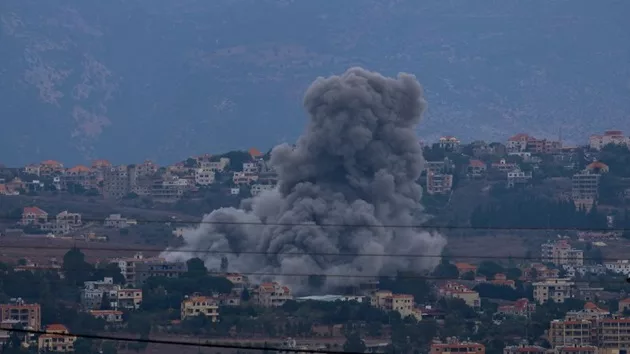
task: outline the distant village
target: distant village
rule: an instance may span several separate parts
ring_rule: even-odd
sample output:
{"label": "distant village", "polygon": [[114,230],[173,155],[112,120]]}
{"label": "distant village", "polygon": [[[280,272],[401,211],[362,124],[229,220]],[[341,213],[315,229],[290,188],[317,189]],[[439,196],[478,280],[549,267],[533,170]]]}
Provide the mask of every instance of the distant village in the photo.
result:
{"label": "distant village", "polygon": [[[559,142],[517,133],[502,143],[477,141],[466,144],[451,136],[442,137],[437,143],[423,145],[427,168],[420,181],[429,197],[442,197],[447,203],[452,194],[469,183],[484,181],[503,191],[526,191],[547,180],[568,184],[557,192],[557,199],[572,204],[571,209],[591,216],[596,211],[602,215],[602,228],[577,230],[571,233],[551,231],[547,240],[532,250],[537,256],[512,260],[488,259],[473,263],[445,257],[433,273],[412,278],[368,279],[360,286],[335,294],[295,294],[290,287],[277,281],[254,283],[246,275],[230,271],[227,264],[219,269],[206,269],[199,258],[179,263],[137,252],[135,256],[106,259],[96,264],[86,264],[78,248],[70,249],[62,262],[54,260],[44,264],[27,259],[3,265],[0,284],[28,284],[36,279],[76,290],[80,305],[72,309],[99,322],[89,325],[102,332],[133,332],[142,317],[153,335],[196,333],[212,338],[277,338],[286,348],[322,349],[353,344],[363,352],[381,352],[384,346],[400,348],[410,345],[432,353],[489,352],[540,354],[546,353],[617,354],[630,348],[630,286],[625,280],[630,274],[630,260],[602,258],[599,248],[612,241],[625,245],[627,235],[620,223],[629,221],[622,216],[630,197],[630,173],[624,163],[630,140],[619,131],[607,131],[600,135],[592,135],[584,146],[568,147]],[[210,187],[226,195],[253,196],[275,188],[279,180],[266,155],[252,148],[246,152],[196,156],[169,166],[158,166],[152,162],[115,166],[104,160],[67,168],[60,162],[50,160],[17,168],[0,168],[0,199],[51,192],[97,197],[114,202],[127,199],[147,198],[167,204],[190,198]],[[43,352],[74,352],[81,338],[60,334],[76,333],[77,323],[50,322],[44,317],[47,294],[17,290],[1,288],[0,323],[5,330],[19,326],[45,332],[39,335],[19,334],[22,347]],[[37,233],[59,237],[87,227],[78,210],[50,214],[37,204],[22,208],[22,213],[9,228],[22,230],[24,234]],[[113,213],[99,223],[106,228],[119,230],[131,228],[142,221]],[[12,343],[12,331],[0,332],[0,343]],[[84,278],[74,273],[77,265],[85,264]],[[82,237],[107,243],[87,230]],[[181,237],[184,228],[173,226],[173,238]],[[299,316],[301,307],[318,314]],[[405,339],[394,339],[393,333],[408,333]],[[352,318],[338,319],[336,313],[346,313]],[[361,338],[358,345],[352,340],[351,333]]]}

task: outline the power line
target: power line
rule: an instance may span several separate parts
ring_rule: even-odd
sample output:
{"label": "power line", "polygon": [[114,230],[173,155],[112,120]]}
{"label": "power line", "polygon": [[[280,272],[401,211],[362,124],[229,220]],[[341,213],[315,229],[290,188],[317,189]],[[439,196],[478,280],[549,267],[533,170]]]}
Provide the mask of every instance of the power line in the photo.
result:
{"label": "power line", "polygon": [[99,335],[49,332],[40,330],[20,329],[6,329],[5,331],[28,334],[34,334],[41,335],[48,334],[61,335],[67,337],[72,337],[88,339],[106,340],[141,343],[174,345],[198,347],[212,348],[233,349],[271,351],[277,351],[297,353],[301,353],[340,354],[364,354],[357,352],[352,352],[324,350],[320,350],[293,348],[283,348],[260,346],[246,346],[229,344],[213,343],[188,342],[157,339],[131,338],[120,337]]}
{"label": "power line", "polygon": [[[440,225],[412,224],[405,225],[401,224],[358,224],[336,223],[318,223],[314,222],[294,223],[268,222],[225,221],[210,221],[206,220],[192,221],[181,221],[165,219],[163,220],[156,220],[147,219],[143,220],[135,220],[139,224],[161,223],[168,224],[191,226],[196,225],[232,225],[255,226],[320,227],[374,228],[415,229],[458,230],[475,230],[522,231],[557,231],[594,232],[623,232],[630,231],[630,228],[614,228],[602,227],[598,228],[588,227],[553,227],[549,226],[541,227],[535,226],[530,227],[520,226],[511,227],[507,226],[489,226],[485,227],[477,226],[450,225]],[[82,218],[82,221],[89,222],[98,222],[103,223],[107,220],[103,218]],[[16,217],[0,216],[0,220],[11,221],[19,221],[23,219]]]}
{"label": "power line", "polygon": [[[487,259],[510,260],[534,260],[543,261],[543,256],[514,256],[510,255],[506,256],[480,255],[458,254],[421,254],[415,253],[405,254],[377,253],[344,253],[322,252],[286,252],[288,253],[261,251],[243,251],[221,250],[202,250],[182,248],[165,249],[130,247],[88,247],[82,248],[75,245],[71,246],[41,245],[30,245],[26,246],[16,245],[5,245],[0,240],[0,250],[5,249],[39,249],[62,250],[68,250],[75,247],[85,251],[109,251],[132,252],[163,252],[222,255],[230,254],[237,255],[264,255],[269,256],[281,254],[285,256],[289,256],[293,255],[298,256],[302,255],[307,256],[370,257],[389,257],[412,258],[442,258],[465,259]],[[562,257],[563,260],[603,261],[610,262],[622,261],[627,259],[613,258],[577,257]]]}

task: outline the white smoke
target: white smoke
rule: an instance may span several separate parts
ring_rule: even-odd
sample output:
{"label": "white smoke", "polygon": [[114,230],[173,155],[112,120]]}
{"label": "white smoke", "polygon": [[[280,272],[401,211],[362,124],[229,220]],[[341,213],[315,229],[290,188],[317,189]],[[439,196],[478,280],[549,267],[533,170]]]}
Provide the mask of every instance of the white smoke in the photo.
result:
{"label": "white smoke", "polygon": [[417,181],[425,165],[416,130],[425,106],[422,89],[413,75],[399,74],[397,78],[390,78],[359,68],[351,68],[342,75],[316,79],[305,94],[304,106],[311,119],[307,128],[294,147],[285,144],[274,147],[270,160],[279,177],[278,188],[243,202],[241,209],[229,208],[218,209],[205,216],[199,226],[184,232],[185,245],[178,249],[165,250],[163,256],[172,260],[185,260],[195,257],[203,259],[208,267],[218,269],[223,255],[228,258],[231,272],[275,274],[274,279],[298,288],[307,285],[307,277],[283,276],[281,274],[326,274],[326,286],[352,285],[366,279],[336,276],[356,275],[371,276],[393,274],[397,271],[419,271],[432,269],[440,260],[435,257],[396,257],[395,254],[439,255],[446,244],[446,239],[439,234],[423,231],[414,226],[426,220],[421,201],[422,190]]}

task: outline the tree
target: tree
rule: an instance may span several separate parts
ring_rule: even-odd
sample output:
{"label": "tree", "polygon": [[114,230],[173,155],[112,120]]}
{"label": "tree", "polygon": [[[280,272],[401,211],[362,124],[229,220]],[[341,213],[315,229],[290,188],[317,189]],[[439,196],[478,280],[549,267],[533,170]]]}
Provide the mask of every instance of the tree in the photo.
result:
{"label": "tree", "polygon": [[198,167],[198,163],[196,159],[192,158],[189,158],[184,161],[184,166],[187,168],[194,168]]}
{"label": "tree", "polygon": [[193,258],[187,261],[187,269],[186,276],[190,278],[200,278],[207,275],[208,271],[203,261],[199,258]]}
{"label": "tree", "polygon": [[250,294],[247,288],[244,288],[242,292],[241,293],[241,299],[244,303],[245,302],[249,301],[250,297]]}
{"label": "tree", "polygon": [[62,270],[65,276],[66,280],[70,283],[78,286],[81,285],[90,278],[94,267],[89,263],[85,261],[85,256],[78,248],[74,247],[64,255],[63,260]]}
{"label": "tree", "polygon": [[447,260],[443,259],[439,265],[435,269],[433,272],[433,276],[442,278],[455,279],[459,277],[459,271],[456,266],[452,264]]}
{"label": "tree", "polygon": [[91,278],[93,280],[101,280],[106,277],[113,278],[114,284],[124,284],[126,280],[117,264],[113,263],[107,263],[106,265],[100,266],[95,269],[93,274]]}
{"label": "tree", "polygon": [[360,353],[364,353],[367,348],[363,340],[358,333],[354,331],[346,335],[346,340],[343,346],[343,350],[346,352]]}
{"label": "tree", "polygon": [[497,273],[502,273],[504,272],[504,268],[500,265],[492,261],[487,261],[487,260],[481,262],[477,270],[477,273],[485,276],[489,278],[493,278]]}

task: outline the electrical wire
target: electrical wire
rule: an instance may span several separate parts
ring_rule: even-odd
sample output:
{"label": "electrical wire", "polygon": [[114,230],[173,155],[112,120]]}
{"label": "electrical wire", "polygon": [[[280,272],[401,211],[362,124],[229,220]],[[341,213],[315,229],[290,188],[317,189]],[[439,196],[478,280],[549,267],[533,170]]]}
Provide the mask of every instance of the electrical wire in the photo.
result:
{"label": "electrical wire", "polygon": [[43,331],[39,330],[21,329],[2,329],[5,331],[18,333],[42,335],[49,334],[59,335],[67,337],[71,337],[88,339],[105,340],[153,344],[160,344],[184,346],[227,349],[250,350],[271,351],[275,351],[297,353],[309,353],[332,354],[365,354],[359,352],[320,350],[293,348],[283,348],[260,346],[247,346],[230,344],[212,343],[201,343],[178,341],[158,339],[132,338],[87,334],[61,333]]}

